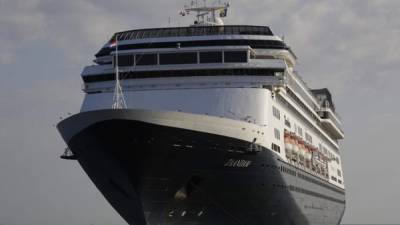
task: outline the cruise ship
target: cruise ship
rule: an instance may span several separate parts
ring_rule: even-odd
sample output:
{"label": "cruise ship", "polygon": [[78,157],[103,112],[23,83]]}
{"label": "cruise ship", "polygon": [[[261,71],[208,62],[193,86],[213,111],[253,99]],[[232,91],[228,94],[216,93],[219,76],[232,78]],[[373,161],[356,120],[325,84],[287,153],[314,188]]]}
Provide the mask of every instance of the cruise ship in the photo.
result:
{"label": "cruise ship", "polygon": [[222,19],[228,13],[229,3],[208,6],[191,3],[181,12],[181,16],[194,15],[195,21],[191,26],[130,30],[115,33],[95,55],[94,64],[84,68],[82,73],[84,98],[80,112],[61,121],[57,127],[68,147],[60,158],[77,161],[106,199],[128,224],[135,225],[339,225],[345,209],[345,189],[339,143],[344,136],[331,94],[327,88],[310,89],[295,70],[297,57],[288,45],[267,26],[224,25]]}

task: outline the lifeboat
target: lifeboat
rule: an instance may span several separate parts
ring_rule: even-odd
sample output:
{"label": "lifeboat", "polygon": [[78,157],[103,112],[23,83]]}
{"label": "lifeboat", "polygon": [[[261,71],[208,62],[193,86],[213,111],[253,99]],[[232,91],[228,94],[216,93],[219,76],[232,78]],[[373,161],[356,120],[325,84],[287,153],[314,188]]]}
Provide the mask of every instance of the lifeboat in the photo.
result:
{"label": "lifeboat", "polygon": [[308,146],[307,151],[305,155],[305,159],[308,161],[311,161],[312,159],[312,152],[313,152],[315,148],[311,146]]}
{"label": "lifeboat", "polygon": [[294,134],[292,134],[293,146],[293,153],[297,155],[298,155],[299,151],[299,143],[300,139]]}
{"label": "lifeboat", "polygon": [[306,151],[306,143],[304,141],[300,140],[299,143],[299,156],[301,160],[304,160],[305,155]]}
{"label": "lifeboat", "polygon": [[289,158],[292,154],[293,146],[291,137],[289,132],[285,131],[284,135],[284,139],[285,147],[286,157]]}

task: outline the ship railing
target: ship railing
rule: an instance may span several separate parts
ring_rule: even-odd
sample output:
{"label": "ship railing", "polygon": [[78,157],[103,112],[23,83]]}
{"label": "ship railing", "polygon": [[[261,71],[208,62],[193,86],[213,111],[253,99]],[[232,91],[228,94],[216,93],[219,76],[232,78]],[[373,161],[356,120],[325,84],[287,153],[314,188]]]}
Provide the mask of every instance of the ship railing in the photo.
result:
{"label": "ship railing", "polygon": [[321,107],[319,111],[329,112],[327,113],[331,114],[331,118],[332,117],[340,124],[341,124],[341,120],[342,120],[340,115],[335,111],[332,108],[328,107]]}
{"label": "ship railing", "polygon": [[344,133],[341,127],[341,123],[340,121],[331,109],[327,108],[322,108],[318,113],[322,119],[329,119],[336,127],[341,133]]}
{"label": "ship railing", "polygon": [[315,110],[319,109],[320,108],[318,103],[311,92],[307,87],[307,85],[301,78],[297,73],[298,72],[294,71],[293,72],[286,76],[286,81],[289,87],[297,94],[306,102],[308,106]]}
{"label": "ship railing", "polygon": [[[307,85],[296,72],[295,70],[292,75],[286,76],[286,82],[291,89],[297,94],[301,96],[302,100],[305,101],[310,108],[314,109],[314,111],[321,115],[321,112],[324,112],[321,117],[321,118],[326,119],[331,119],[335,125],[339,128],[341,127],[341,119],[339,115],[334,111],[330,108],[322,107],[317,103],[312,92],[307,88]],[[298,83],[297,82],[301,83],[301,87]]]}
{"label": "ship railing", "polygon": [[[223,26],[210,26],[188,27],[177,27],[165,28],[149,29],[133,30],[117,33],[118,37],[120,41],[124,40],[128,40],[150,38],[174,37],[191,36],[196,36],[219,35],[257,35],[272,36],[273,34],[269,27],[263,26],[229,25]],[[115,40],[115,34],[113,38]]]}
{"label": "ship railing", "polygon": [[[307,83],[304,81],[298,73],[297,71],[293,71],[294,76],[299,83],[303,86],[303,88],[307,94],[308,98],[313,98],[315,102],[314,102],[311,100],[308,101],[309,104],[313,104],[314,108],[319,111],[320,110],[325,110],[326,107],[320,107],[318,103],[316,106],[316,102],[317,103],[313,93],[312,93],[308,87]],[[339,114],[331,109],[332,108],[329,108],[331,112],[336,118],[339,121],[341,121],[341,118]],[[305,100],[307,101],[306,97]],[[299,88],[301,88],[300,86]]]}

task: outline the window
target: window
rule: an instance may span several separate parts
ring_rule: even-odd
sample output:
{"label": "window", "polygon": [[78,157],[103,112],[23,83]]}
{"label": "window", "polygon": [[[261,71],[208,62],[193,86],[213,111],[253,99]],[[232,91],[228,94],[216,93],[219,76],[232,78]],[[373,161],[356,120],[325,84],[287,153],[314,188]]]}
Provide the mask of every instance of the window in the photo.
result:
{"label": "window", "polygon": [[279,130],[275,128],[274,131],[274,135],[277,140],[280,140],[280,131]]}
{"label": "window", "polygon": [[302,137],[303,137],[303,131],[301,127],[299,125],[297,131],[299,136]]}
{"label": "window", "polygon": [[200,63],[222,63],[222,52],[200,52]]}
{"label": "window", "polygon": [[337,178],[333,176],[331,176],[331,178],[332,180],[337,182]]}
{"label": "window", "polygon": [[[273,71],[269,69],[231,69],[233,68],[225,69],[207,69],[204,68],[200,69],[192,69],[170,70],[158,70],[136,71],[131,71],[123,73],[124,79],[134,79],[152,77],[152,78],[159,77],[177,77],[200,76],[262,76],[264,77],[269,76],[273,76]],[[107,74],[96,75],[90,76],[83,76],[83,80],[87,83],[103,81],[115,80],[115,73],[109,73]],[[158,65],[156,64],[148,64],[151,65]],[[137,59],[140,56],[136,56]]]}
{"label": "window", "polygon": [[340,178],[342,175],[341,174],[341,170],[340,171],[338,168],[337,173]]}
{"label": "window", "polygon": [[234,63],[247,62],[247,51],[227,51],[225,52],[224,53],[224,62],[229,63]]}
{"label": "window", "polygon": [[[134,66],[134,55],[118,55],[118,66],[124,67],[127,66]],[[114,60],[115,62],[115,58],[114,56]],[[114,61],[114,65],[116,64]]]}
{"label": "window", "polygon": [[311,135],[309,135],[306,131],[305,135],[306,141],[311,144],[312,144],[312,139]]}
{"label": "window", "polygon": [[277,144],[272,143],[272,147],[271,145],[272,150],[276,151],[276,152],[280,153],[280,146],[276,145]]}
{"label": "window", "polygon": [[279,121],[280,119],[280,112],[277,108],[273,106],[273,114]]}
{"label": "window", "polygon": [[285,125],[289,128],[291,128],[291,124],[289,118],[288,119],[285,115],[284,119],[285,121],[284,120]]}
{"label": "window", "polygon": [[157,54],[138,54],[140,55],[136,55],[136,65],[140,66],[149,65],[157,65]]}
{"label": "window", "polygon": [[188,52],[184,53],[160,53],[159,55],[160,65],[177,64],[197,64],[197,53],[195,52]]}

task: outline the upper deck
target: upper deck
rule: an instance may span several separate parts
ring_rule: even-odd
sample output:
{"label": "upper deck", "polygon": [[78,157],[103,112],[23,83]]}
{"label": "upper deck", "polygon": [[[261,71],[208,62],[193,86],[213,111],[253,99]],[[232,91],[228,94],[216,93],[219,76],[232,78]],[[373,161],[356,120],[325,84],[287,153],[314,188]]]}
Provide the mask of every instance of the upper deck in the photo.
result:
{"label": "upper deck", "polygon": [[182,27],[162,28],[144,29],[132,30],[115,33],[110,39],[96,55],[98,57],[109,55],[112,49],[110,45],[113,41],[118,40],[120,50],[150,48],[168,48],[175,47],[178,43],[182,47],[213,46],[220,45],[248,45],[254,48],[262,48],[285,49],[290,51],[290,48],[284,44],[284,42],[274,35],[269,27],[265,26],[233,25],[225,25],[223,26],[200,26]]}
{"label": "upper deck", "polygon": [[117,35],[119,41],[128,40],[140,39],[153,38],[178,37],[200,36],[221,35],[253,35],[274,36],[270,28],[266,26],[235,25],[225,25],[223,26],[203,26],[181,27],[159,28],[143,29],[139,29],[120,32],[114,34],[111,40],[115,40]]}

